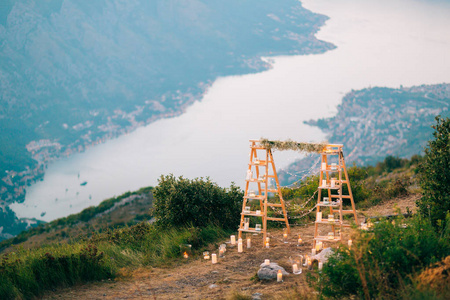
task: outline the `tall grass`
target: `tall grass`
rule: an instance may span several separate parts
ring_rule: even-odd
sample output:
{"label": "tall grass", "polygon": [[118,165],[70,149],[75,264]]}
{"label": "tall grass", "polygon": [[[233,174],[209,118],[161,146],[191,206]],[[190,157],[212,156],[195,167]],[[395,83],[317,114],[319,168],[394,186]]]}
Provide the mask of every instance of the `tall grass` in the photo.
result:
{"label": "tall grass", "polygon": [[124,267],[137,267],[145,265],[156,265],[160,266],[169,265],[180,260],[180,251],[179,244],[191,243],[195,253],[199,253],[210,243],[226,236],[226,232],[216,226],[210,225],[203,228],[188,227],[176,228],[163,228],[143,222],[133,226],[112,230],[99,234],[94,234],[91,238],[73,242],[69,244],[55,244],[37,249],[28,250],[18,248],[14,251],[0,256],[0,299],[14,299],[31,298],[42,295],[45,291],[60,287],[69,286],[80,283],[116,277],[118,269]]}

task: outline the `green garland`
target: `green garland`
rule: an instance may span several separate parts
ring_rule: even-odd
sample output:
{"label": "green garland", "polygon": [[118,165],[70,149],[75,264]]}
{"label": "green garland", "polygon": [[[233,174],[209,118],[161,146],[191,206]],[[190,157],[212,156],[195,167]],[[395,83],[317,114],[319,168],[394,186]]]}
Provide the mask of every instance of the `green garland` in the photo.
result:
{"label": "green garland", "polygon": [[290,140],[282,141],[271,141],[267,139],[261,138],[260,141],[261,146],[267,149],[286,150],[290,150],[302,152],[309,152],[321,153],[328,144],[327,142],[317,143],[301,143],[294,141]]}

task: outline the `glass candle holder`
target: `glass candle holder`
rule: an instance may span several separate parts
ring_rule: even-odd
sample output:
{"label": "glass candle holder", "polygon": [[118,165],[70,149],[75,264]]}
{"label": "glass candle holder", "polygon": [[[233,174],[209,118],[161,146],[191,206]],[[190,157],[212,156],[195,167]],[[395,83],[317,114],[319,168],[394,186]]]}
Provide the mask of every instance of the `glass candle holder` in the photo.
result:
{"label": "glass candle holder", "polygon": [[181,244],[180,247],[180,252],[183,258],[188,259],[192,254],[192,245],[190,244]]}
{"label": "glass candle holder", "polygon": [[256,195],[254,190],[250,190],[249,193],[249,197],[255,197]]}
{"label": "glass candle holder", "polygon": [[329,204],[329,197],[324,197],[323,200],[323,204]]}
{"label": "glass candle holder", "polygon": [[261,211],[260,210],[256,210],[255,213],[256,215],[260,215],[261,213]]}
{"label": "glass candle holder", "polygon": [[210,259],[210,255],[209,251],[204,251],[203,254],[203,256],[205,260],[209,260]]}
{"label": "glass candle holder", "polygon": [[251,180],[252,179],[252,175],[253,175],[251,170],[249,170],[247,171],[246,180]]}
{"label": "glass candle holder", "polygon": [[261,231],[261,224],[256,224],[255,227],[256,232],[257,231]]}
{"label": "glass candle holder", "polygon": [[244,218],[244,230],[248,230],[249,228],[249,218]]}
{"label": "glass candle holder", "polygon": [[248,213],[249,211],[250,213],[250,208],[251,210],[250,206],[245,206],[244,208],[244,212]]}
{"label": "glass candle holder", "polygon": [[334,240],[334,233],[333,232],[329,232],[328,235],[328,239],[330,240]]}

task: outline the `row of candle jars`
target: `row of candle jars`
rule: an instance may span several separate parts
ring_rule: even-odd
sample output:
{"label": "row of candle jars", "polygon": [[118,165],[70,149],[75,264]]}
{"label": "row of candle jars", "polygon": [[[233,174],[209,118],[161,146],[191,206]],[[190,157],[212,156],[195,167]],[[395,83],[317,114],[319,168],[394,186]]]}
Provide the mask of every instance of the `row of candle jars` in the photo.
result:
{"label": "row of candle jars", "polygon": [[[330,187],[333,188],[337,186],[339,181],[335,178],[333,176],[330,180]],[[322,181],[322,185],[320,186],[324,187],[328,187],[328,184],[327,179],[323,179]]]}

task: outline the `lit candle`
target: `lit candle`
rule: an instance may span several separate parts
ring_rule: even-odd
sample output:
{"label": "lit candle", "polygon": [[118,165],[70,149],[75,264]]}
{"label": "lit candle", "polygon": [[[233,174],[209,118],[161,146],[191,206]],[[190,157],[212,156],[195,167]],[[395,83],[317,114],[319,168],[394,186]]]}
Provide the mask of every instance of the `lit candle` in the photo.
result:
{"label": "lit candle", "polygon": [[334,222],[334,215],[330,214],[329,216],[328,214],[328,221],[330,222]]}
{"label": "lit candle", "polygon": [[319,261],[318,266],[318,270],[322,270],[323,266],[323,262]]}
{"label": "lit candle", "polygon": [[214,252],[211,256],[212,264],[216,264],[217,262],[217,256]]}
{"label": "lit candle", "polygon": [[348,243],[349,249],[352,245],[352,240],[350,239],[349,238]]}
{"label": "lit candle", "polygon": [[220,248],[219,251],[219,257],[223,258],[224,257],[225,249],[224,248]]}
{"label": "lit candle", "polygon": [[251,248],[251,239],[249,238],[247,238],[247,248]]}
{"label": "lit candle", "polygon": [[236,240],[235,235],[231,235],[230,237],[231,243],[231,245],[235,245],[236,244]]}
{"label": "lit candle", "polygon": [[298,240],[298,245],[301,245],[302,243],[302,239],[300,237]]}
{"label": "lit candle", "polygon": [[323,242],[319,242],[320,250],[324,249],[323,248]]}
{"label": "lit candle", "polygon": [[326,179],[323,179],[322,182],[322,187],[326,187],[327,183]]}
{"label": "lit candle", "polygon": [[266,244],[265,242],[266,248],[268,248],[270,247],[270,238],[268,237],[266,237]]}
{"label": "lit candle", "polygon": [[210,258],[209,252],[208,251],[204,251],[206,252],[203,252],[204,258],[205,260],[209,260]]}
{"label": "lit candle", "polygon": [[329,232],[328,234],[328,238],[329,240],[333,240],[334,238],[334,233],[333,232]]}
{"label": "lit candle", "polygon": [[293,269],[293,273],[297,273],[298,271],[298,265],[297,264],[293,264],[292,269]]}
{"label": "lit candle", "polygon": [[316,216],[317,220],[318,221],[320,221],[318,222],[322,221],[322,212],[317,212],[317,218]]}
{"label": "lit candle", "polygon": [[312,250],[312,254],[313,256],[316,255],[316,250],[314,247]]}
{"label": "lit candle", "polygon": [[238,253],[242,253],[243,252],[243,248],[242,241],[238,243]]}
{"label": "lit candle", "polygon": [[184,252],[183,255],[183,257],[187,259],[189,256],[187,252]]}
{"label": "lit candle", "polygon": [[311,269],[312,267],[312,263],[311,258],[308,258],[307,265],[308,265],[308,269]]}
{"label": "lit candle", "polygon": [[284,233],[283,236],[283,241],[284,243],[288,243],[287,238],[288,234],[287,236],[287,233]]}
{"label": "lit candle", "polygon": [[320,251],[320,243],[316,243],[315,249],[316,251],[316,253]]}
{"label": "lit candle", "polygon": [[283,280],[282,278],[283,274],[282,276],[282,271],[280,270],[278,270],[277,275],[277,282],[282,282]]}
{"label": "lit candle", "polygon": [[265,259],[264,264],[266,265],[270,265],[270,259]]}

